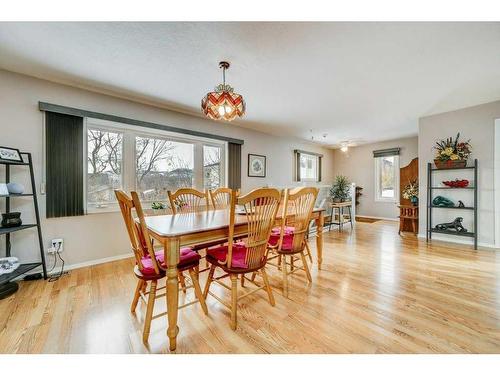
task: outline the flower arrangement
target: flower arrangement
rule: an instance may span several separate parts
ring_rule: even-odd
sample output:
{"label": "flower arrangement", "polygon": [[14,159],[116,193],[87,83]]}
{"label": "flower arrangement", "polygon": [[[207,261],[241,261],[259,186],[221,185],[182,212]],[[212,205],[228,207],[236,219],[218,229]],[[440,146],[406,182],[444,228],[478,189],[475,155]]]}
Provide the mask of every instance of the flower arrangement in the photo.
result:
{"label": "flower arrangement", "polygon": [[441,140],[440,142],[436,142],[436,146],[434,147],[437,152],[435,159],[435,163],[438,168],[444,164],[449,166],[455,162],[464,162],[464,166],[471,153],[472,147],[469,140],[465,142],[459,142],[460,133],[459,132],[454,140],[450,137],[445,140]]}
{"label": "flower arrangement", "polygon": [[414,204],[418,202],[419,186],[417,181],[412,181],[414,182],[409,181],[408,185],[405,186],[402,193],[403,198],[409,200]]}

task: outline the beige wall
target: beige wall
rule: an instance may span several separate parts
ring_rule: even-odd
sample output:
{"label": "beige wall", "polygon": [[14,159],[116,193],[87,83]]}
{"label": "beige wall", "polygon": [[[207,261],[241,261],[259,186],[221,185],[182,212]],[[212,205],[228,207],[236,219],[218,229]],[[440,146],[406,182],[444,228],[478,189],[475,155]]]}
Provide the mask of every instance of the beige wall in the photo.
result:
{"label": "beige wall", "polygon": [[[480,245],[493,246],[494,242],[494,225],[495,220],[494,207],[494,127],[495,119],[500,118],[500,101],[471,107],[426,117],[419,119],[419,166],[422,171],[427,171],[427,162],[432,162],[434,158],[433,146],[436,141],[449,137],[454,137],[459,131],[463,140],[471,139],[473,150],[471,158],[477,158],[479,163],[478,190],[479,209],[478,214],[478,240]],[[434,210],[433,223],[447,221],[461,215],[464,219],[464,225],[467,229],[472,230],[472,213],[464,210],[458,210],[450,212],[446,210]],[[420,220],[420,234],[425,236],[426,226],[426,220],[425,215],[427,179],[425,173],[420,173],[420,209],[422,220]],[[472,179],[472,171],[445,171],[440,173],[438,180],[453,179],[458,177]],[[465,204],[472,204],[472,192],[460,191],[448,196],[456,202],[458,199],[463,200]],[[445,236],[439,236],[434,234],[433,237],[452,241],[459,237]],[[464,240],[471,242],[468,238]]]}
{"label": "beige wall", "polygon": [[397,147],[401,147],[400,158],[400,167],[406,166],[410,161],[418,155],[418,137],[411,137],[370,144],[349,148],[348,152],[344,153],[339,150],[334,150],[334,168],[335,174],[341,174],[345,175],[358,186],[363,187],[362,195],[360,199],[360,203],[357,208],[357,215],[396,219],[398,215],[397,203],[389,202],[379,202],[375,201],[375,185],[374,164],[373,151],[383,149]]}
{"label": "beige wall", "polygon": [[[286,186],[296,185],[293,181],[293,150],[297,148],[324,154],[323,171],[324,183],[330,183],[333,175],[333,154],[331,150],[283,136],[278,137],[242,128],[229,123],[215,122],[118,98],[0,70],[0,145],[18,148],[33,154],[38,193],[42,179],[43,115],[38,109],[38,102],[41,101],[141,120],[238,138],[244,140],[242,151],[242,190],[246,191],[263,185]],[[98,259],[128,254],[130,246],[127,241],[125,229],[119,213],[102,213],[70,218],[45,219],[45,195],[40,195],[40,205],[44,242],[47,249],[52,238],[63,238],[65,242],[64,257],[68,265],[94,261]],[[33,260],[37,255],[35,231],[27,230],[13,234],[13,253],[22,260]],[[267,155],[267,178],[247,178],[247,153]],[[21,211],[23,220],[28,223],[33,220],[31,200],[18,197],[12,208]],[[12,178],[29,186],[29,180],[24,178],[25,174],[14,171]],[[0,181],[4,178],[1,170]],[[3,240],[0,245],[5,246]]]}

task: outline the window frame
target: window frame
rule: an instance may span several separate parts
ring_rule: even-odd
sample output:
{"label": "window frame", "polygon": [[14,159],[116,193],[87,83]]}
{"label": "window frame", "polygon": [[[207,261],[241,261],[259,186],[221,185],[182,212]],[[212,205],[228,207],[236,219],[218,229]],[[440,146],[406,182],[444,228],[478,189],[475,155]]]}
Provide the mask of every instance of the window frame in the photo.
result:
{"label": "window frame", "polygon": [[[399,201],[399,197],[400,173],[400,155],[386,155],[388,156],[376,157],[374,159],[375,164],[374,169],[374,182],[375,186],[374,193],[375,194],[374,198],[375,202],[386,203],[396,203]],[[381,164],[380,160],[384,158],[390,156],[394,157],[394,166],[395,171],[394,173],[395,179],[394,198],[382,197],[380,188],[381,172]]]}
{"label": "window frame", "polygon": [[[137,191],[137,186],[135,157],[136,137],[149,137],[163,139],[170,141],[181,143],[193,144],[193,188],[204,192],[203,159],[203,145],[221,148],[221,187],[227,186],[227,142],[210,139],[158,129],[151,129],[112,121],[86,117],[84,120],[84,145],[83,149],[84,157],[84,202],[85,214],[112,212],[119,211],[119,207],[117,202],[109,203],[108,207],[104,208],[90,207],[87,200],[88,159],[88,129],[122,133],[122,185],[121,189],[125,191]],[[148,203],[153,201],[143,201]]]}
{"label": "window frame", "polygon": [[91,130],[121,134],[122,138],[121,153],[122,151],[121,174],[121,189],[123,189],[125,184],[125,162],[124,158],[125,150],[125,133],[121,130],[115,127],[103,126],[96,126],[93,124],[89,125],[85,117],[84,126],[84,135],[83,133],[84,140],[83,144],[84,160],[84,179],[83,177],[84,185],[84,210],[85,214],[89,213],[110,212],[119,210],[119,207],[116,201],[109,202],[107,207],[97,207],[95,204],[89,207],[88,196],[88,164],[88,131]]}
{"label": "window frame", "polygon": [[[321,182],[322,178],[322,161],[323,155],[312,152],[305,151],[299,150],[294,150],[295,156],[294,154],[295,164],[295,180],[298,182]],[[301,175],[300,159],[302,155],[313,156],[316,160],[316,176],[313,178],[306,178]]]}
{"label": "window frame", "polygon": [[220,179],[219,183],[220,187],[227,187],[226,168],[226,152],[225,148],[226,148],[224,144],[219,144],[211,142],[205,142],[201,145],[202,159],[202,182],[201,184],[204,190],[205,188],[205,178],[204,167],[205,169],[204,160],[205,155],[204,150],[205,147],[217,147],[221,149],[220,162]]}

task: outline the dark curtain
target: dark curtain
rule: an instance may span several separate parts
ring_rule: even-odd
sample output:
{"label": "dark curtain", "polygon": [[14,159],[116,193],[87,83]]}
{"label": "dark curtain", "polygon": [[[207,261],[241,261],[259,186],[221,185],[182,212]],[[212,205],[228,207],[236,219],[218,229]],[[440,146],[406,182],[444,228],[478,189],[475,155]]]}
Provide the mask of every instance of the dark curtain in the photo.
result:
{"label": "dark curtain", "polygon": [[228,187],[232,189],[241,189],[241,144],[232,143],[228,143]]}
{"label": "dark curtain", "polygon": [[84,166],[83,153],[83,118],[75,116],[49,112],[45,112],[46,122],[46,218],[84,215],[83,170]]}
{"label": "dark curtain", "polygon": [[298,183],[299,182],[301,181],[300,164],[300,154],[301,154],[299,150],[294,150],[295,174],[295,179]]}

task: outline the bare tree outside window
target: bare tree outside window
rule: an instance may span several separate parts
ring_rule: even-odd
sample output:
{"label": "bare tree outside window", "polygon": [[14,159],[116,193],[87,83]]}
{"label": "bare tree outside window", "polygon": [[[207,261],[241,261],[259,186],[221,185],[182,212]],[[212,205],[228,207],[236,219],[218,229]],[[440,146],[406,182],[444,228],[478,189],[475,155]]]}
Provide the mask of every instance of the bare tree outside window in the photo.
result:
{"label": "bare tree outside window", "polygon": [[389,157],[383,157],[381,161],[382,165],[381,166],[381,196],[384,198],[394,198],[395,194],[395,179],[394,155]]}
{"label": "bare tree outside window", "polygon": [[375,158],[375,184],[376,188],[375,195],[376,193],[375,199],[379,201],[396,201],[398,195],[399,173],[399,156],[386,156]]}
{"label": "bare tree outside window", "polygon": [[204,186],[205,189],[215,189],[221,187],[221,180],[222,174],[221,165],[222,151],[221,147],[215,146],[211,146],[203,145],[203,164]]}
{"label": "bare tree outside window", "polygon": [[114,189],[121,188],[122,184],[122,162],[123,136],[121,133],[89,129],[87,135],[87,202],[98,207],[105,207],[111,202],[115,202]]}
{"label": "bare tree outside window", "polygon": [[194,148],[193,144],[171,141],[159,138],[145,137],[136,137],[136,177],[137,189],[143,199],[148,201],[167,200],[167,190],[175,190],[182,187],[191,187],[193,184],[194,152]]}

